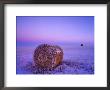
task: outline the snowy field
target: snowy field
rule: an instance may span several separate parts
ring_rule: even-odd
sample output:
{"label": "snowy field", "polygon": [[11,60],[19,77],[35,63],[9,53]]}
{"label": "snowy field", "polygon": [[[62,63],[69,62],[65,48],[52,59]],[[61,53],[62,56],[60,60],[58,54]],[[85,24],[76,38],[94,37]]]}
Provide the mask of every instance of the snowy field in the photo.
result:
{"label": "snowy field", "polygon": [[29,45],[31,46],[17,46],[16,51],[17,51],[16,58],[17,58],[16,63],[16,74],[94,74],[94,47],[90,45],[86,46],[82,46],[82,47],[79,45],[60,45],[64,51],[64,55],[62,63],[58,66],[52,70],[48,71],[50,70],[43,70],[38,68],[34,66],[33,61],[33,55],[34,51],[37,46],[33,45],[34,46]]}

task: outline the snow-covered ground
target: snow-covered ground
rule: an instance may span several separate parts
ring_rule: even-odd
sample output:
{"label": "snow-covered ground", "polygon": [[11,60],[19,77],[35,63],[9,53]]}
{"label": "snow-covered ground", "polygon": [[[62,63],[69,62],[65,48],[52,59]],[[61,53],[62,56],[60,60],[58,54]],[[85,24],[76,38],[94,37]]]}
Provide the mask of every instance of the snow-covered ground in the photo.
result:
{"label": "snow-covered ground", "polygon": [[16,74],[94,74],[94,48],[92,47],[79,47],[75,48],[75,47],[72,48],[68,47],[70,48],[64,47],[62,45],[64,52],[64,57],[62,63],[58,66],[52,70],[46,70],[40,69],[34,66],[33,65],[34,61],[33,63],[33,55],[35,48],[36,47],[28,47],[30,46],[24,47],[18,46],[17,49],[17,54],[16,58],[17,56],[16,65]]}

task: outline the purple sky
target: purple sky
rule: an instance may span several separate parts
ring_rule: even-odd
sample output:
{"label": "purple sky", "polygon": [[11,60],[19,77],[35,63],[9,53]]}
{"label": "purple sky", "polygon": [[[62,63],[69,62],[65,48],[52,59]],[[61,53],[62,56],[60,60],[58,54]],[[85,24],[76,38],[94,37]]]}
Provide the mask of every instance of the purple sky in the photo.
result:
{"label": "purple sky", "polygon": [[53,16],[55,17],[51,16],[18,16],[16,17],[17,29],[17,42],[32,42],[43,41],[54,42],[52,41],[59,42],[92,42],[93,44],[94,40],[94,17],[92,16]]}

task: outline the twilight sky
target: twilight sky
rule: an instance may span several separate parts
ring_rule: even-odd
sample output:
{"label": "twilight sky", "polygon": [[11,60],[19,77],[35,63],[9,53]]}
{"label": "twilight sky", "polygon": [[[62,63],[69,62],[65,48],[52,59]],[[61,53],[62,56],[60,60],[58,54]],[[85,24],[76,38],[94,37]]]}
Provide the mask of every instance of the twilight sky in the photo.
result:
{"label": "twilight sky", "polygon": [[17,42],[35,42],[39,41],[58,42],[89,42],[93,43],[94,41],[94,16],[18,16],[16,17],[17,33]]}

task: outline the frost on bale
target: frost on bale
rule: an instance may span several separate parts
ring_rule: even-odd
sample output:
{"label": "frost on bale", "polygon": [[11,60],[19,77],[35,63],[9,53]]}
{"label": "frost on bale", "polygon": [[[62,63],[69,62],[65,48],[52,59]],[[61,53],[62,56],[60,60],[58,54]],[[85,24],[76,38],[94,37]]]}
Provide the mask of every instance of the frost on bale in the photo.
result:
{"label": "frost on bale", "polygon": [[63,58],[63,51],[59,46],[55,46],[46,44],[42,44],[40,45],[35,49],[34,54],[34,60],[35,66],[48,69],[52,69],[61,63]]}

